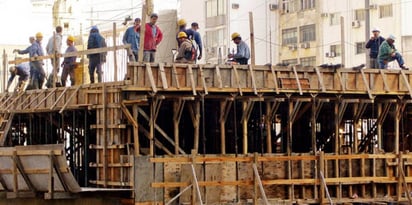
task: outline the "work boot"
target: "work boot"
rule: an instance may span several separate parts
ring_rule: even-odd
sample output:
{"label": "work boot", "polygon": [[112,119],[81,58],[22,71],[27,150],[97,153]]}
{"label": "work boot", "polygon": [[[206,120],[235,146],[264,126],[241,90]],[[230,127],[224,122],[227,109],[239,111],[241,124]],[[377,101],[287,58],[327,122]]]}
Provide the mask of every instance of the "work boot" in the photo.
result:
{"label": "work boot", "polygon": [[409,68],[408,68],[404,65],[400,65],[400,68],[404,70],[409,70]]}

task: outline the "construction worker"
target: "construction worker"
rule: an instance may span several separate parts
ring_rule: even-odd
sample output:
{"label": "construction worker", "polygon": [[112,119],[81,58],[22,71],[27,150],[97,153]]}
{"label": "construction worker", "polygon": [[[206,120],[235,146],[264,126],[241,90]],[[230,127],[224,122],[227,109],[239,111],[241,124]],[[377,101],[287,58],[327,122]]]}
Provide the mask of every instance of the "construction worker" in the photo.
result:
{"label": "construction worker", "polygon": [[129,61],[137,61],[138,59],[138,54],[140,39],[140,28],[141,20],[140,18],[136,18],[134,22],[134,25],[128,28],[125,33],[123,37],[123,44],[130,44],[132,53],[129,53]]}
{"label": "construction worker", "polygon": [[202,46],[202,42],[200,33],[197,31],[199,28],[199,27],[198,23],[194,22],[191,25],[191,29],[189,29],[189,31],[193,31],[193,37],[192,42],[196,43],[196,50],[200,52],[197,52],[197,60],[201,60],[202,56],[202,50],[203,50]]}
{"label": "construction worker", "polygon": [[[63,38],[62,33],[63,30],[61,26],[57,26],[55,29],[55,34],[51,37],[49,38],[48,43],[46,47],[46,51],[48,55],[52,55],[59,54],[61,53],[62,41]],[[51,58],[51,63],[53,70],[50,74],[47,81],[46,86],[49,88],[53,86],[52,84],[54,76],[55,73],[59,73],[60,58],[58,57],[57,57],[55,62],[55,58]]]}
{"label": "construction worker", "polygon": [[[35,60],[30,62],[32,63],[30,64],[31,68],[31,81],[30,86],[34,89],[41,89],[43,85],[46,76],[44,71],[43,64],[44,66],[43,60]],[[26,50],[21,50],[15,49],[14,52],[18,52],[20,54],[24,54],[29,53],[29,58],[34,57],[43,56],[44,54],[41,44],[43,37],[42,33],[39,32],[35,35],[37,40],[33,41],[32,45],[25,49]],[[32,40],[31,38],[30,41]]]}
{"label": "construction worker", "polygon": [[[103,54],[97,53],[95,54],[88,54],[89,62],[89,72],[90,82],[93,83],[95,82],[94,74],[96,71],[98,79],[98,82],[102,82],[102,73],[103,75],[102,66],[102,62],[104,61],[103,56]],[[101,36],[97,27],[98,26],[92,26],[88,40],[88,42],[87,49],[91,49],[100,48],[104,47],[105,41],[103,37]]]}
{"label": "construction worker", "polygon": [[378,28],[374,28],[372,31],[373,34],[366,44],[365,47],[370,50],[369,57],[370,55],[370,63],[369,67],[372,68],[379,68],[379,63],[378,65],[377,57],[379,52],[379,48],[380,46],[385,40],[386,39],[381,36],[380,35],[380,31]]}
{"label": "construction worker", "polygon": [[408,68],[404,66],[404,61],[402,56],[396,49],[394,45],[395,40],[395,36],[391,35],[384,41],[379,48],[378,58],[379,68],[382,69],[386,69],[389,62],[396,60],[398,63],[400,68],[403,69],[407,70]]}
{"label": "construction worker", "polygon": [[[17,52],[19,54],[29,54],[29,57],[34,57],[35,50],[34,49],[35,38],[32,36],[30,37],[29,38],[30,46],[29,46],[24,50],[14,49],[13,52],[15,53]],[[33,73],[34,75],[33,64],[31,60],[29,64],[30,66],[30,78],[34,78]],[[34,82],[31,82],[27,87],[27,89],[33,89],[33,85],[31,84]]]}
{"label": "construction worker", "polygon": [[[70,78],[70,81],[72,86],[75,85],[75,75],[74,70],[76,66],[76,56],[73,56],[69,57],[65,57],[61,66],[62,66],[63,70],[62,69],[61,82],[62,86],[65,87],[66,85],[66,81],[69,74]],[[77,52],[77,50],[74,45],[75,38],[71,35],[67,37],[66,43],[68,47],[67,48],[65,52],[66,54],[72,52]]]}
{"label": "construction worker", "polygon": [[194,34],[193,30],[186,29],[187,24],[185,19],[179,19],[177,23],[178,25],[178,31],[176,35],[176,39],[178,43],[178,47],[180,47],[181,42],[179,41],[178,34],[181,32],[185,32],[187,36],[188,39],[191,40],[193,39]]}
{"label": "construction worker", "polygon": [[163,36],[162,32],[158,26],[157,27],[156,23],[158,19],[158,15],[154,13],[153,12],[150,16],[150,22],[145,24],[145,33],[144,44],[143,61],[146,62],[154,62],[155,58],[155,55],[158,44],[162,41]]}
{"label": "construction worker", "polygon": [[18,83],[15,89],[16,92],[24,91],[28,82],[30,74],[30,67],[29,63],[23,63],[15,66],[11,66],[9,69],[10,75],[10,77],[7,84],[6,93],[9,89],[9,88],[13,81],[16,76],[19,76],[18,81]]}
{"label": "construction worker", "polygon": [[195,54],[193,50],[192,42],[189,40],[187,34],[184,32],[182,31],[178,33],[178,39],[180,43],[180,47],[179,47],[175,62],[178,63],[194,63],[195,58]]}
{"label": "construction worker", "polygon": [[232,34],[231,37],[233,41],[237,46],[237,50],[236,54],[229,54],[228,57],[234,59],[232,60],[242,65],[244,65],[248,64],[248,61],[250,57],[250,50],[248,45],[243,41],[242,40],[240,34],[235,32],[235,33]]}

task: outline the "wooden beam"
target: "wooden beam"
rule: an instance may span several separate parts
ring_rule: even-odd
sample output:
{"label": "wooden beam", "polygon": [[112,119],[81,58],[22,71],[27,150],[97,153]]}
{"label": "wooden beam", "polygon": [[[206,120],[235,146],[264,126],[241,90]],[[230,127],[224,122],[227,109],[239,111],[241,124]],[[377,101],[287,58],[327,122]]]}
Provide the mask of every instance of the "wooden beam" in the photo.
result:
{"label": "wooden beam", "polygon": [[[113,55],[114,72],[114,81],[118,81],[118,71],[117,58],[117,54],[116,50],[114,50]],[[113,41],[113,47],[116,47],[117,39],[116,40],[117,35],[116,28],[116,24],[117,23],[113,22],[113,31],[112,35]]]}
{"label": "wooden beam", "polygon": [[389,85],[388,87],[387,79],[385,73],[383,69],[379,69],[379,72],[382,78],[384,86],[384,88],[386,92],[390,92]]}
{"label": "wooden beam", "polygon": [[164,89],[168,89],[168,85],[166,77],[166,74],[164,69],[164,65],[163,63],[159,63],[159,70],[161,79],[162,85]]}
{"label": "wooden beam", "polygon": [[342,91],[346,91],[346,88],[345,84],[341,75],[341,70],[337,69],[336,72],[336,76],[337,76],[339,81],[341,85]]}
{"label": "wooden beam", "polygon": [[215,67],[215,68],[218,85],[218,88],[221,88],[222,90],[223,86],[222,77],[221,75],[220,68],[217,64]]}
{"label": "wooden beam", "polygon": [[297,73],[296,68],[295,66],[292,66],[292,68],[296,81],[296,82],[298,86],[299,94],[302,95],[303,95],[303,93],[299,78]]}
{"label": "wooden beam", "polygon": [[192,151],[198,153],[199,146],[200,120],[200,104],[199,100],[197,100],[193,103],[195,104],[189,104],[188,109],[189,107],[189,112],[191,117],[194,129],[194,147]]}
{"label": "wooden beam", "polygon": [[179,147],[180,149],[179,142],[179,124],[184,107],[185,103],[185,100],[180,98],[176,101],[173,102],[173,121],[174,133],[175,153],[176,155],[179,154]]}
{"label": "wooden beam", "polygon": [[177,85],[175,85],[177,89],[180,89],[180,85],[177,71],[176,66],[176,64],[173,64],[172,67],[173,76],[175,80],[176,84]]}
{"label": "wooden beam", "polygon": [[77,87],[69,97],[70,98],[67,98],[65,103],[59,111],[60,114],[64,111],[70,102],[73,97],[77,94],[78,94],[79,91],[81,87],[81,86],[82,85],[78,86]]}
{"label": "wooden beam", "polygon": [[368,95],[370,99],[373,99],[373,96],[372,96],[370,88],[369,83],[367,80],[364,72],[363,69],[360,69],[360,73],[361,73],[364,84],[367,90]]}
{"label": "wooden beam", "polygon": [[404,71],[402,70],[400,70],[400,72],[402,76],[402,79],[405,81],[403,81],[408,90],[411,97],[412,99],[412,89],[409,83],[409,81]]}
{"label": "wooden beam", "polygon": [[193,93],[194,96],[198,95],[196,93],[196,85],[194,80],[194,76],[192,66],[192,64],[189,64],[187,65],[188,71],[187,75],[188,74],[190,80]]}
{"label": "wooden beam", "polygon": [[251,77],[252,87],[255,95],[259,94],[257,92],[257,90],[256,83],[254,73],[254,64],[252,64],[248,66]]}
{"label": "wooden beam", "polygon": [[277,76],[275,71],[274,70],[274,66],[272,65],[270,65],[270,68],[272,73],[274,86],[275,88],[276,94],[279,94],[280,93],[279,88],[279,86]]}
{"label": "wooden beam", "polygon": [[314,69],[317,75],[319,84],[320,84],[322,92],[326,92],[326,88],[323,81],[323,77],[320,72],[318,67],[314,67]]}
{"label": "wooden beam", "polygon": [[250,31],[251,53],[251,65],[255,65],[255,49],[254,32],[253,15],[253,13],[251,12],[249,12],[249,23]]}
{"label": "wooden beam", "polygon": [[152,90],[155,94],[157,92],[157,88],[156,84],[154,80],[153,74],[150,63],[146,63],[146,69],[149,81],[151,85],[152,89]]}
{"label": "wooden beam", "polygon": [[25,172],[24,168],[21,162],[19,157],[15,151],[13,157],[13,161],[20,174],[24,180],[31,192],[37,192],[36,188],[33,184],[28,176]]}
{"label": "wooden beam", "polygon": [[[161,143],[158,139],[154,139],[155,142],[154,143],[156,147],[162,150],[168,155],[172,156],[174,154],[170,151],[169,151],[167,147],[162,144],[164,143]],[[150,140],[150,132],[143,127],[144,126],[139,126],[138,128],[140,132],[142,132],[145,137]]]}
{"label": "wooden beam", "polygon": [[219,121],[220,125],[221,141],[221,154],[226,154],[226,132],[225,125],[226,121],[231,109],[233,102],[233,100],[229,100],[227,97],[225,100],[221,100],[220,103],[220,112]]}
{"label": "wooden beam", "polygon": [[237,65],[232,65],[233,70],[235,78],[235,81],[238,87],[238,89],[241,97],[242,96],[243,96],[242,90],[239,77],[237,70]]}
{"label": "wooden beam", "polygon": [[[55,101],[50,108],[50,110],[53,110],[61,99],[69,89],[71,87],[65,87],[63,91]],[[40,106],[40,102],[39,104],[37,104],[33,110],[38,108]]]}
{"label": "wooden beam", "polygon": [[204,92],[207,96],[208,92],[208,91],[205,77],[203,67],[204,66],[200,65],[199,66],[200,75],[202,83],[204,90]]}

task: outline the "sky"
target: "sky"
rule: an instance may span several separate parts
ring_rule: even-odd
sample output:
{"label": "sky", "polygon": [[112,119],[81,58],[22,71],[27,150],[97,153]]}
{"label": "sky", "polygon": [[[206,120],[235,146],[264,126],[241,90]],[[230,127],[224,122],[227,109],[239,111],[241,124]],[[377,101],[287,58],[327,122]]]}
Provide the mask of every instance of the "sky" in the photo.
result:
{"label": "sky", "polygon": [[[32,7],[31,0],[0,0],[0,19],[2,19],[2,27],[9,30],[3,29],[0,40],[0,45],[29,45],[28,40],[29,36],[33,36],[38,32],[42,32],[46,40],[50,34],[51,36],[53,31],[52,20],[52,10],[37,11]],[[94,11],[101,11],[92,17],[88,16],[91,11],[84,11],[88,17],[97,21],[101,19],[104,22],[111,23],[112,21],[119,21],[132,12],[134,13],[141,8],[141,0],[116,0],[117,4],[113,4],[113,0],[81,0],[86,4],[90,4],[97,5]],[[175,9],[178,0],[154,0],[155,10],[157,12],[164,9]],[[53,0],[48,0],[49,2],[53,2]],[[133,5],[134,9],[130,9]]]}

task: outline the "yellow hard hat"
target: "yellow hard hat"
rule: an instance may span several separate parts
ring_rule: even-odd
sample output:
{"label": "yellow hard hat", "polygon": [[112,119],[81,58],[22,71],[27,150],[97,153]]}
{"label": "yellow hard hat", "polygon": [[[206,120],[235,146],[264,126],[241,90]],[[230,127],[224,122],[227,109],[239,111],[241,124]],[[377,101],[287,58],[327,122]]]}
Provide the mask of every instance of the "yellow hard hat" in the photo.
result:
{"label": "yellow hard hat", "polygon": [[187,24],[185,20],[186,19],[180,19],[178,22],[178,26],[182,26]]}
{"label": "yellow hard hat", "polygon": [[76,41],[75,40],[74,36],[70,35],[67,37],[67,41],[68,40],[72,42]]}
{"label": "yellow hard hat", "polygon": [[14,66],[10,66],[9,68],[9,72],[12,73],[14,73],[16,71],[16,67]]}
{"label": "yellow hard hat", "polygon": [[240,36],[240,34],[236,32],[234,32],[235,33],[232,33],[231,37],[233,41],[235,38],[241,37]]}
{"label": "yellow hard hat", "polygon": [[44,35],[40,32],[36,33],[35,37],[36,35],[36,38],[42,38],[43,36]]}
{"label": "yellow hard hat", "polygon": [[178,38],[184,38],[182,37],[187,38],[187,34],[184,32],[179,32],[178,34]]}

